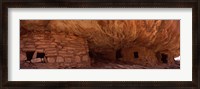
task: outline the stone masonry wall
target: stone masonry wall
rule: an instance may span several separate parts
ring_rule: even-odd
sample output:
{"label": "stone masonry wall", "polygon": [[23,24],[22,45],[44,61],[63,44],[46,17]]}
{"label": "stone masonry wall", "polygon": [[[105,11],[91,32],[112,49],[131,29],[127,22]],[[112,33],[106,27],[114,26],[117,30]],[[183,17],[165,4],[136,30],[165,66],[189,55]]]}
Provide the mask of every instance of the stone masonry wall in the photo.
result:
{"label": "stone masonry wall", "polygon": [[[127,48],[122,49],[123,61],[131,62],[131,63],[147,66],[153,66],[158,65],[158,59],[156,57],[155,53],[151,50],[148,49],[144,47],[134,45],[133,47]],[[134,58],[134,52],[137,52],[138,54],[138,58]]]}
{"label": "stone masonry wall", "polygon": [[[171,56],[170,52],[165,51],[158,53],[156,53],[152,50],[145,47],[141,47],[141,46],[134,45],[133,47],[125,48],[122,49],[123,61],[127,62],[131,62],[132,63],[141,65],[146,66],[151,66],[151,67],[162,64],[173,65],[175,63],[174,59],[175,58]],[[163,53],[167,55],[167,59],[166,57],[167,63],[163,63],[161,59],[161,53]],[[137,52],[138,54],[138,58],[134,58],[134,52]]]}
{"label": "stone masonry wall", "polygon": [[46,62],[49,63],[59,63],[66,66],[71,67],[89,67],[90,65],[90,59],[88,53],[89,50],[88,49],[87,41],[82,38],[72,35],[66,35],[63,33],[56,33],[50,32],[48,33],[33,33],[25,34],[20,36],[20,60],[26,60],[26,54],[24,54],[28,51],[35,51],[32,61],[35,62],[39,62],[41,61],[36,58],[37,53],[45,53],[45,55],[47,58]]}

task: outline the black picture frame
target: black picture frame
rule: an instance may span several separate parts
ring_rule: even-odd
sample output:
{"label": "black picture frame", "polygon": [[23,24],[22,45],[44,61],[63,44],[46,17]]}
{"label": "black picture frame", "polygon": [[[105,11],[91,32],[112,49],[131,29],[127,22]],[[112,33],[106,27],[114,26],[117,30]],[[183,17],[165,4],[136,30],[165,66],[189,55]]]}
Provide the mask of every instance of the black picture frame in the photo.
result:
{"label": "black picture frame", "polygon": [[[200,1],[196,0],[131,0],[82,0],[84,1],[78,0],[65,0],[67,1],[61,0],[57,1],[47,0],[29,0],[25,1],[21,0],[5,0],[1,1],[1,23],[0,27],[1,27],[0,33],[1,39],[1,43],[0,50],[1,54],[0,58],[1,68],[1,83],[1,89],[35,89],[44,89],[42,88],[49,89],[72,88],[127,88],[136,88],[145,89],[143,88],[153,89],[157,88],[164,89],[178,89],[182,88],[187,89],[196,89],[200,88],[200,82],[199,84],[200,79],[198,75],[200,75],[199,70],[200,69],[199,64],[199,49],[200,49],[199,45],[199,41],[200,33],[199,35],[200,20],[198,16],[200,16]],[[192,8],[192,52],[193,52],[192,56],[193,60],[192,67],[192,81],[168,81],[164,82],[152,81],[147,82],[143,81],[130,81],[132,82],[124,81],[115,82],[113,81],[80,81],[82,82],[75,81],[71,82],[51,81],[46,82],[44,81],[37,81],[39,82],[31,81],[26,81],[22,82],[16,81],[8,81],[8,23],[8,8],[37,8],[47,8],[52,7],[60,8],[64,7],[68,8],[72,8],[76,7],[81,8],[102,8],[106,7],[111,8],[131,8],[129,7],[136,8]]]}

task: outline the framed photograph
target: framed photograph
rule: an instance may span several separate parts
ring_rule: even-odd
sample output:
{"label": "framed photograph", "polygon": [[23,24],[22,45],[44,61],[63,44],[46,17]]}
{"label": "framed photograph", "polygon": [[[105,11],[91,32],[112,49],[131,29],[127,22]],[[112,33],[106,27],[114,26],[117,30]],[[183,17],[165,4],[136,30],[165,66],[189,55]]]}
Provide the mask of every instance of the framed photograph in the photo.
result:
{"label": "framed photograph", "polygon": [[0,35],[2,35],[1,50],[2,63],[1,68],[2,75],[1,78],[1,88],[5,89],[28,88],[82,88],[121,88],[119,87],[128,88],[186,88],[195,89],[199,88],[199,65],[198,61],[199,49],[198,33],[199,27],[199,2],[194,0],[192,1],[187,0],[163,1],[156,0],[148,1],[144,0],[122,1],[100,1],[96,0],[92,1],[71,1],[73,0],[55,2],[53,1],[42,1],[32,0],[24,2],[25,1],[2,1],[2,30]]}

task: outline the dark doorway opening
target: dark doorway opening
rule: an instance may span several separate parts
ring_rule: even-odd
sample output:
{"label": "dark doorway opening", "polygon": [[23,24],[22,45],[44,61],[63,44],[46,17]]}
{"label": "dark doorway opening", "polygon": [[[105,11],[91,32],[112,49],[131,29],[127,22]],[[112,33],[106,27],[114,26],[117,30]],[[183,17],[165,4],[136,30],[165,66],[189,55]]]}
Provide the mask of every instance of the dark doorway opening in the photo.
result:
{"label": "dark doorway opening", "polygon": [[45,63],[45,59],[46,59],[45,53],[37,53],[36,59],[37,58],[41,58],[41,62],[44,63]]}
{"label": "dark doorway opening", "polygon": [[163,63],[167,63],[168,61],[167,62],[168,56],[168,55],[162,53],[161,56],[161,60]]}
{"label": "dark doorway opening", "polygon": [[31,62],[34,52],[35,51],[27,51],[26,54],[27,60],[25,61],[30,61]]}
{"label": "dark doorway opening", "polygon": [[90,58],[99,59],[103,59],[102,55],[104,55],[98,52],[90,51],[89,52],[89,56]]}
{"label": "dark doorway opening", "polygon": [[121,57],[122,59],[121,49],[120,49],[116,51],[116,59],[119,60],[120,60]]}
{"label": "dark doorway opening", "polygon": [[94,58],[94,52],[93,54],[90,50],[89,52],[89,56],[92,58]]}
{"label": "dark doorway opening", "polygon": [[139,58],[138,52],[134,52],[134,58]]}

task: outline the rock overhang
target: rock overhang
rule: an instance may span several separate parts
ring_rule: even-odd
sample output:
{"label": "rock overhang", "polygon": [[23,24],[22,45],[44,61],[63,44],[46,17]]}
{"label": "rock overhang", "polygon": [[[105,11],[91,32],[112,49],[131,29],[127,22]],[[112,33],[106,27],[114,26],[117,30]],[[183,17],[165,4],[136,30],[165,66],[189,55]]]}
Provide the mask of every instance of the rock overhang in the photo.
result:
{"label": "rock overhang", "polygon": [[138,45],[152,50],[155,52],[162,52],[167,53],[176,57],[180,55],[180,21],[178,20],[21,20],[21,27],[24,28],[29,31],[50,31],[60,33],[68,34],[72,34],[85,38],[88,42],[89,48],[92,50],[97,48],[117,50],[123,48],[131,47],[135,45]]}

